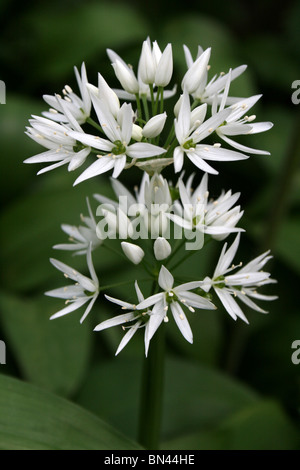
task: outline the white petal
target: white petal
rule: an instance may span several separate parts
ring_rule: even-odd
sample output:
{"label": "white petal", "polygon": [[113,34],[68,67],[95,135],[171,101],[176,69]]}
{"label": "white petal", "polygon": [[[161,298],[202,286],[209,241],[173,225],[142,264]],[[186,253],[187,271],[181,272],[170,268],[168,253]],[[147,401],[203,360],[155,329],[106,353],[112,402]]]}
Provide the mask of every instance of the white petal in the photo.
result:
{"label": "white petal", "polygon": [[68,306],[57,312],[50,317],[50,321],[51,320],[58,318],[67,314],[79,308],[84,304],[90,299],[89,297],[85,297],[85,298],[78,299],[75,301],[68,304]]}
{"label": "white petal", "polygon": [[111,151],[113,147],[113,143],[109,141],[100,137],[80,132],[70,131],[68,134],[75,139],[80,142],[93,148],[105,151]]}
{"label": "white petal", "polygon": [[224,274],[224,273],[232,262],[238,248],[240,239],[240,234],[238,234],[235,239],[230,248],[229,248],[226,253],[227,243],[224,244],[221,254],[214,273],[214,278]]}
{"label": "white petal", "polygon": [[128,313],[120,315],[117,316],[104,321],[97,325],[94,329],[94,331],[101,331],[108,328],[118,325],[125,324],[123,323],[129,322],[135,319],[135,314],[132,312],[128,312]]}
{"label": "white petal", "polygon": [[74,183],[74,186],[85,180],[95,176],[97,176],[103,173],[108,171],[113,168],[115,163],[113,159],[110,157],[105,156],[97,160],[92,164],[78,177]]}
{"label": "white petal", "polygon": [[227,143],[238,150],[249,153],[255,154],[270,155],[270,152],[262,150],[255,149],[242,145],[223,135],[219,136]]}
{"label": "white petal", "polygon": [[176,302],[172,302],[170,306],[171,306],[171,310],[175,321],[182,334],[186,340],[190,343],[193,343],[193,336],[191,328],[184,312],[180,305]]}
{"label": "white petal", "polygon": [[168,291],[172,289],[174,283],[174,279],[172,275],[168,270],[169,269],[165,268],[162,264],[159,275],[158,282],[160,286],[164,291]]}
{"label": "white petal", "polygon": [[175,173],[177,173],[182,170],[184,159],[184,153],[182,149],[179,146],[174,149],[173,157],[174,159],[174,167]]}
{"label": "white petal", "polygon": [[140,310],[141,309],[145,309],[163,300],[165,294],[161,292],[153,295],[147,298],[138,304],[136,308]]}
{"label": "white petal", "polygon": [[137,321],[135,325],[132,326],[129,330],[124,336],[121,341],[115,354],[116,355],[118,355],[120,352],[127,344],[136,332],[140,326],[142,322],[141,321]]}
{"label": "white petal", "polygon": [[145,354],[147,357],[149,346],[150,341],[157,330],[161,324],[164,318],[164,305],[162,301],[159,305],[160,309],[159,312],[150,315],[150,317],[146,325],[145,332]]}
{"label": "white petal", "polygon": [[208,164],[199,156],[198,156],[196,152],[189,152],[191,151],[187,152],[187,157],[191,160],[193,164],[203,171],[207,173],[214,174],[218,174],[218,171],[215,170]]}
{"label": "white petal", "polygon": [[126,164],[126,155],[121,155],[116,158],[115,157],[114,170],[112,176],[114,178],[118,178],[118,177],[123,170]]}
{"label": "white petal", "polygon": [[166,152],[166,149],[163,148],[152,144],[139,142],[131,145],[127,147],[126,153],[129,157],[134,158],[146,158],[154,156],[160,155]]}
{"label": "white petal", "polygon": [[238,316],[240,318],[247,323],[249,323],[247,319],[242,311],[238,305],[229,292],[228,292],[224,289],[215,288],[215,291],[220,299],[223,305],[226,310],[234,320],[236,320]]}

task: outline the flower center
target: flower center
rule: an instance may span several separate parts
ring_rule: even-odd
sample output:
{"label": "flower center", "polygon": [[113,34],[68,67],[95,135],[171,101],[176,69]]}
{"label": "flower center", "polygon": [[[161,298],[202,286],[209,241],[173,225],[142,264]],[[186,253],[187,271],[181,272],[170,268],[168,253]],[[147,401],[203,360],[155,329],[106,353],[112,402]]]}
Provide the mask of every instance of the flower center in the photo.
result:
{"label": "flower center", "polygon": [[187,150],[191,148],[195,148],[196,146],[196,145],[193,140],[194,139],[190,139],[183,144],[183,148]]}
{"label": "flower center", "polygon": [[114,141],[114,143],[115,147],[110,151],[115,155],[119,155],[127,153],[126,152],[126,148],[123,142],[119,140]]}
{"label": "flower center", "polygon": [[170,292],[166,292],[166,300],[168,304],[169,304],[174,301],[178,301],[178,297],[176,295],[173,291],[168,291]]}

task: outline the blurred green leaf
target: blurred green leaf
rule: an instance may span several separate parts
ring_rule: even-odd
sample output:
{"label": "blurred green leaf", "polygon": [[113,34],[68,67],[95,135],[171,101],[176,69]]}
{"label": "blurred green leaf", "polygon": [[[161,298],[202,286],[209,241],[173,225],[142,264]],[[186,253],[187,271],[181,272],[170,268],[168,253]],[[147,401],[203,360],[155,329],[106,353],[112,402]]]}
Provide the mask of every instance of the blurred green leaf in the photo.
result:
{"label": "blurred green leaf", "polygon": [[[188,361],[169,359],[166,363],[166,371],[163,410],[163,433],[164,439],[173,437],[196,430],[215,425],[231,414],[256,401],[257,397],[252,390],[216,371]],[[133,437],[136,435],[139,397],[139,384],[141,377],[141,360],[121,356],[123,352],[112,360],[101,363],[92,368],[77,398],[78,403],[102,417],[113,425],[117,425],[124,432]],[[140,357],[144,353],[140,350]]]}
{"label": "blurred green leaf", "polygon": [[70,402],[42,390],[36,387],[0,374],[0,448],[4,450],[101,450],[127,450],[140,449],[139,446],[98,418]]}
{"label": "blurred green leaf", "polygon": [[[30,10],[27,15],[23,15],[21,27],[23,31],[31,31],[25,43],[19,45],[21,54],[30,55],[30,59],[33,65],[38,66],[37,80],[54,80],[68,76],[74,65],[79,66],[84,60],[87,64],[93,59],[97,59],[97,55],[102,57],[107,47],[112,48],[121,44],[128,44],[133,41],[144,39],[148,28],[145,18],[128,5],[109,2],[91,2],[87,4],[77,4],[70,8],[66,5],[59,4],[60,13],[51,5],[40,4],[35,8]],[[102,67],[99,63],[99,72]]]}
{"label": "blurred green leaf", "polygon": [[28,125],[28,120],[31,114],[39,114],[45,107],[31,99],[8,93],[6,99],[6,104],[0,106],[0,138],[1,144],[0,177],[1,199],[3,204],[13,196],[20,194],[22,190],[26,190],[30,186],[30,182],[34,177],[36,171],[32,166],[23,164],[23,160],[33,154],[37,146],[34,142],[25,135],[25,126]]}
{"label": "blurred green leaf", "polygon": [[[64,174],[60,185],[60,175],[48,175],[40,180],[44,187],[36,187],[36,191],[21,198],[13,204],[7,206],[0,217],[1,226],[6,228],[1,233],[1,249],[0,256],[1,264],[7,267],[1,274],[1,282],[8,290],[23,291],[49,287],[49,283],[58,279],[57,272],[49,263],[49,257],[57,258],[80,270],[86,270],[86,256],[73,257],[72,254],[52,249],[53,244],[67,242],[67,236],[60,228],[61,224],[81,225],[80,214],[88,215],[86,196],[88,195],[95,212],[97,205],[93,200],[92,195],[97,192],[105,193],[106,189],[110,186],[107,180],[95,179],[87,185],[83,184],[72,188],[71,183],[74,179],[74,175]],[[102,271],[112,267],[112,254],[100,247],[101,252],[98,258]],[[97,258],[98,252],[92,257]],[[115,263],[119,262],[115,258]]]}
{"label": "blurred green leaf", "polygon": [[70,395],[76,390],[83,379],[89,362],[92,336],[92,328],[87,320],[82,326],[79,322],[80,317],[77,313],[52,321],[48,321],[51,314],[63,307],[62,303],[56,300],[54,304],[49,298],[28,299],[16,297],[2,293],[0,297],[1,323],[8,339],[8,346],[13,352],[17,363],[23,376],[28,380],[49,390],[64,395]]}
{"label": "blurred green leaf", "polygon": [[173,440],[165,442],[162,446],[163,449],[204,450],[293,450],[300,449],[300,434],[296,427],[291,422],[278,403],[274,401],[266,400],[254,404],[244,408],[231,416],[215,428],[181,437]]}
{"label": "blurred green leaf", "polygon": [[296,217],[291,217],[283,222],[279,230],[275,247],[276,253],[279,256],[291,267],[299,273],[300,271],[300,245],[299,241],[300,231],[300,218]]}
{"label": "blurred green leaf", "polygon": [[257,75],[265,84],[269,84],[272,89],[281,88],[283,92],[290,92],[292,82],[298,78],[299,67],[294,57],[289,48],[287,48],[281,37],[277,37],[273,34],[264,33],[259,32],[259,33],[250,37],[244,42],[243,49],[244,55],[250,62],[255,69]]}

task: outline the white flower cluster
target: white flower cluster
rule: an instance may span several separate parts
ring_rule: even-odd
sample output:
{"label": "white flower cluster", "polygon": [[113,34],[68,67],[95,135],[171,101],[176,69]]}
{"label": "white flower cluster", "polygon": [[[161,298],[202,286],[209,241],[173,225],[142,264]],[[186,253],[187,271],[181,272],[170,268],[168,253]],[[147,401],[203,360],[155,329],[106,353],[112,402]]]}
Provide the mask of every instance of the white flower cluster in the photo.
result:
{"label": "white flower cluster", "polygon": [[[89,302],[81,321],[86,317],[101,291],[107,288],[100,285],[92,261],[92,251],[113,238],[120,239],[120,251],[131,263],[143,265],[155,289],[145,299],[135,279],[135,286],[138,302],[134,304],[105,295],[108,300],[129,311],[99,324],[94,330],[99,331],[115,325],[121,325],[128,330],[120,343],[117,353],[125,346],[139,328],[145,327],[145,350],[147,355],[151,338],[163,321],[167,323],[169,309],[185,340],[192,342],[193,336],[186,314],[196,309],[216,309],[212,299],[207,298],[210,288],[215,293],[231,317],[248,321],[236,300],[259,312],[265,312],[251,299],[272,300],[277,297],[258,294],[257,287],[274,282],[262,268],[271,257],[266,252],[243,267],[231,265],[239,244],[242,228],[236,226],[244,213],[236,203],[240,195],[231,191],[222,191],[218,198],[210,199],[208,188],[208,175],[219,174],[210,162],[245,160],[251,154],[269,154],[264,150],[259,150],[242,145],[234,140],[235,136],[265,132],[273,126],[270,122],[254,122],[255,116],[248,113],[262,95],[243,98],[229,96],[231,82],[246,70],[245,64],[208,80],[211,49],[198,48],[197,56],[194,60],[188,47],[184,46],[187,69],[180,84],[169,88],[173,75],[173,56],[171,43],[162,51],[155,40],[152,44],[149,38],[143,43],[136,73],[117,53],[109,49],[107,53],[122,89],[112,89],[99,72],[97,87],[89,83],[84,63],[80,72],[74,68],[79,90],[79,96],[66,84],[62,95],[45,95],[44,100],[51,108],[41,116],[33,116],[26,131],[28,136],[43,146],[47,150],[27,159],[24,163],[42,163],[47,165],[37,173],[43,173],[66,164],[71,172],[85,164],[85,168],[75,180],[74,185],[107,172],[112,172],[111,182],[117,201],[97,193],[93,196],[100,204],[95,217],[87,200],[89,216],[80,216],[84,225],[74,226],[63,224],[62,229],[69,237],[69,243],[58,244],[53,248],[86,255],[90,279],[57,260],[50,260],[68,278],[76,281],[75,285],[48,291],[47,295],[65,299],[67,306],[50,318],[62,316]],[[199,250],[211,239],[221,241],[233,233],[238,234],[229,249],[224,245],[216,268],[211,277],[183,282],[171,274],[186,257],[186,250]],[[122,172],[135,166],[144,171],[141,183],[132,193],[117,179]],[[184,166],[186,158],[203,174],[200,183],[193,189],[194,173],[185,180]],[[165,167],[173,164],[175,174],[182,172],[174,185],[165,179],[161,174]],[[174,99],[173,111],[167,113],[164,105],[165,99]],[[181,251],[182,257],[173,267],[168,266]],[[148,240],[146,245],[141,246],[141,240]],[[227,274],[235,268],[235,274]]]}

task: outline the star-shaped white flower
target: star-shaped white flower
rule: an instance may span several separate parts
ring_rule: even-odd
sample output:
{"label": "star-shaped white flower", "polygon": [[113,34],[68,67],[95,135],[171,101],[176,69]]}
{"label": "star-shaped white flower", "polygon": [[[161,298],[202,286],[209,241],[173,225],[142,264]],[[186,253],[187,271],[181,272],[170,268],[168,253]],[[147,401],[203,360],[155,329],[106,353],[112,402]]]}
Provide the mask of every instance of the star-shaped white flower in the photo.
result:
{"label": "star-shaped white flower", "polygon": [[167,268],[162,265],[159,273],[158,284],[163,291],[149,297],[137,305],[137,309],[144,309],[152,307],[152,309],[148,324],[148,328],[145,336],[146,350],[148,350],[149,344],[151,339],[162,322],[168,320],[167,314],[170,307],[174,319],[184,338],[191,343],[193,342],[193,334],[186,316],[182,307],[183,306],[187,307],[191,312],[195,312],[194,308],[207,309],[215,309],[216,307],[207,299],[190,291],[201,286],[201,282],[197,281],[185,283],[173,288],[174,278]]}
{"label": "star-shaped white flower", "polygon": [[98,159],[87,168],[75,181],[75,185],[85,180],[113,169],[113,178],[117,178],[126,166],[127,156],[131,159],[141,159],[156,156],[166,152],[164,148],[148,143],[138,142],[130,144],[132,136],[133,120],[133,111],[130,104],[124,103],[118,112],[117,120],[112,114],[105,104],[100,104],[100,101],[94,101],[95,110],[103,130],[109,140],[105,139],[101,137],[74,131],[69,133],[70,137],[77,140],[83,144],[107,153],[103,155],[98,155]]}
{"label": "star-shaped white flower", "polygon": [[98,296],[99,292],[99,283],[93,264],[91,254],[91,243],[87,252],[87,263],[91,278],[89,278],[67,265],[55,259],[50,259],[50,262],[59,270],[64,273],[65,277],[76,281],[75,285],[70,285],[49,291],[46,292],[45,295],[58,298],[65,299],[66,307],[60,310],[51,316],[50,319],[55,319],[76,310],[88,302],[89,303],[80,321],[82,323],[90,311]]}
{"label": "star-shaped white flower", "polygon": [[270,274],[261,270],[272,257],[268,251],[259,256],[240,269],[234,274],[227,274],[240,266],[231,265],[239,245],[240,237],[239,233],[232,245],[227,250],[227,243],[224,244],[221,254],[212,278],[206,277],[203,282],[202,289],[208,292],[212,286],[223,305],[231,317],[235,320],[239,317],[248,324],[249,322],[235,299],[237,299],[241,301],[251,308],[262,313],[268,313],[253,302],[252,298],[260,300],[276,300],[277,296],[264,295],[257,292],[257,288],[264,285],[277,282],[270,278]]}
{"label": "star-shaped white flower", "polygon": [[[192,94],[193,98],[198,100],[203,103],[207,103],[211,104],[213,100],[217,97],[218,102],[223,98],[221,93],[224,89],[226,85],[228,79],[229,73],[226,74],[222,73],[218,76],[219,75],[214,75],[212,79],[208,83],[208,75],[209,65],[201,75],[201,79],[196,90]],[[201,61],[201,56],[203,59],[207,52],[203,50],[199,45],[196,60],[194,61],[192,57],[191,53],[188,47],[184,45],[184,52],[186,61],[188,68],[188,72],[193,68],[195,68],[196,63]],[[236,78],[240,76],[246,69],[248,65],[241,65],[232,70],[230,76],[230,81],[232,81]],[[239,100],[240,98],[226,96],[226,104],[232,104]]]}
{"label": "star-shaped white flower", "polygon": [[[216,134],[232,147],[240,151],[255,154],[269,155],[271,152],[248,147],[234,141],[231,136],[255,134],[267,131],[273,127],[273,123],[269,122],[264,122],[254,123],[256,116],[254,115],[246,115],[253,106],[255,105],[262,95],[255,95],[248,98],[242,99],[233,104],[228,108],[231,112],[224,123],[216,129]],[[228,101],[228,96],[231,79],[231,71],[230,69],[219,107],[218,106],[218,99],[216,95],[212,105],[212,114],[222,111]]]}
{"label": "star-shaped white flower", "polygon": [[81,96],[80,98],[67,84],[63,90],[64,99],[63,100],[60,96],[42,95],[47,104],[51,107],[49,111],[43,112],[44,116],[55,121],[67,123],[68,119],[64,111],[64,107],[66,107],[77,121],[79,124],[83,124],[90,115],[91,109],[91,100],[87,86],[88,80],[85,65],[86,64],[82,63],[81,70],[81,77],[76,66],[74,69]]}
{"label": "star-shaped white flower", "polygon": [[[130,310],[130,311],[112,318],[104,321],[97,325],[94,329],[94,331],[101,331],[108,328],[119,325],[124,325],[121,327],[125,330],[128,329],[127,333],[125,334],[120,343],[116,352],[116,355],[125,347],[136,332],[140,327],[145,327],[145,347],[146,345],[146,339],[148,335],[149,323],[148,319],[151,312],[146,309],[142,311],[137,309],[136,304],[132,304],[106,295],[105,296],[108,300],[120,306],[124,310]],[[138,300],[138,302],[142,302],[145,299],[138,285],[137,281],[135,281],[135,288]],[[147,357],[148,348],[147,348],[145,352]]]}
{"label": "star-shaped white flower", "polygon": [[[78,146],[75,139],[68,134],[74,130],[65,124],[56,122],[46,118],[38,116],[31,116],[34,118],[29,120],[31,127],[28,126],[25,133],[32,139],[43,146],[48,150],[31,157],[25,160],[24,163],[51,163],[37,173],[38,175],[66,164],[68,164],[68,170],[72,171],[76,169],[84,163],[91,150],[90,147]],[[78,132],[79,133],[83,132],[76,121]]]}
{"label": "star-shaped white flower", "polygon": [[190,101],[188,93],[184,91],[178,116],[175,120],[175,131],[179,146],[176,147],[173,155],[175,172],[181,171],[184,161],[184,154],[188,157],[194,165],[205,172],[215,174],[219,173],[209,165],[205,160],[226,161],[232,161],[246,159],[248,157],[240,153],[226,149],[221,148],[219,144],[213,145],[207,145],[199,143],[213,133],[226,119],[229,115],[231,111],[226,109],[222,110],[204,122],[204,115],[202,122],[197,121],[192,124],[191,115]]}
{"label": "star-shaped white flower", "polygon": [[81,220],[86,225],[75,226],[67,224],[62,224],[61,228],[69,237],[70,243],[58,244],[52,247],[55,249],[71,251],[75,251],[76,255],[86,254],[88,249],[91,243],[91,249],[93,250],[100,245],[102,241],[97,235],[96,229],[97,225],[93,214],[90,205],[88,198],[87,199],[87,204],[88,208],[89,216],[83,216],[81,213]]}
{"label": "star-shaped white flower", "polygon": [[182,205],[182,209],[180,214],[168,214],[169,218],[176,224],[186,230],[197,230],[206,234],[210,234],[214,239],[222,240],[228,235],[233,232],[239,232],[244,230],[235,226],[243,214],[239,206],[232,208],[239,197],[240,193],[232,194],[230,190],[227,193],[223,192],[218,199],[212,201],[207,199],[209,195],[208,188],[208,174],[205,173],[198,187],[193,191],[191,186],[194,175],[191,176],[185,186],[181,178],[179,179],[178,184],[180,198]]}

